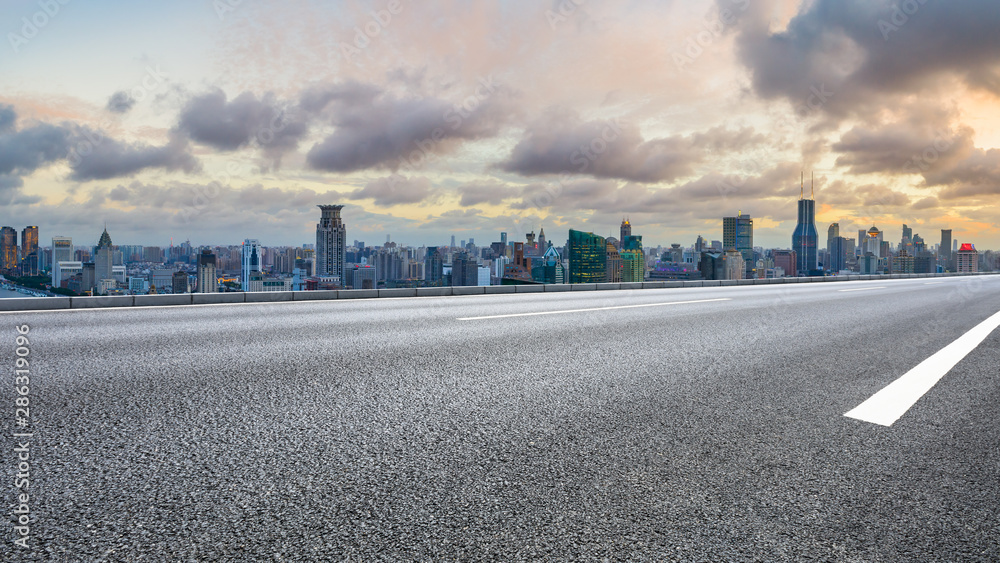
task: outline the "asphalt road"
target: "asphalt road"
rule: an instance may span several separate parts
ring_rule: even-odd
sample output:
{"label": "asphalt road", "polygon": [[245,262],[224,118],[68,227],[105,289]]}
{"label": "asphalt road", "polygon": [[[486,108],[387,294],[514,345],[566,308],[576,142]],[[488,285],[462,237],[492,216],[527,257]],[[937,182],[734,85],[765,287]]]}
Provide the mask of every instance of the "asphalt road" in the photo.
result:
{"label": "asphalt road", "polygon": [[[14,363],[16,325],[30,325],[30,533],[27,550],[13,545],[12,523],[4,531],[3,561],[399,561],[422,560],[865,561],[998,561],[1000,552],[1000,330],[995,331],[890,427],[847,418],[844,414],[1000,309],[1000,276],[770,286],[502,295],[0,314],[3,362]],[[3,384],[5,505],[15,506],[14,399],[11,376]]]}

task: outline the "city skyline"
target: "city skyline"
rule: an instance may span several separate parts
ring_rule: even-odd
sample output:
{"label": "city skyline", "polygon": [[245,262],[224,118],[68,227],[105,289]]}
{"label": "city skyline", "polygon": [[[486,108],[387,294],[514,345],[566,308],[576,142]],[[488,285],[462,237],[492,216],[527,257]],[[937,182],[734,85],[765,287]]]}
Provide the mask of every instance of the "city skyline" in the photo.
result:
{"label": "city skyline", "polygon": [[[923,234],[953,228],[956,238],[986,248],[1000,248],[994,210],[1000,202],[1000,121],[992,110],[998,94],[990,77],[1000,57],[995,33],[977,34],[1000,18],[989,2],[969,2],[961,12],[929,2],[896,27],[889,2],[846,6],[836,2],[695,2],[652,7],[570,3],[573,10],[521,2],[420,6],[368,1],[328,7],[310,3],[180,2],[151,7],[111,1],[59,4],[56,14],[37,17],[39,3],[15,0],[0,7],[9,28],[0,77],[0,197],[9,213],[29,224],[61,226],[52,234],[84,239],[97,221],[116,225],[116,237],[139,244],[237,243],[248,236],[277,245],[302,244],[315,231],[314,204],[339,200],[361,240],[392,238],[425,245],[443,244],[451,237],[485,239],[502,230],[517,235],[544,227],[552,240],[566,240],[570,227],[614,237],[623,214],[644,227],[647,245],[716,237],[718,216],[740,210],[754,218],[754,238],[764,247],[784,247],[796,220],[795,181],[800,170],[816,170],[817,225],[838,222],[845,233],[879,223],[893,240],[904,222]],[[778,57],[787,43],[800,50],[801,64]]]}

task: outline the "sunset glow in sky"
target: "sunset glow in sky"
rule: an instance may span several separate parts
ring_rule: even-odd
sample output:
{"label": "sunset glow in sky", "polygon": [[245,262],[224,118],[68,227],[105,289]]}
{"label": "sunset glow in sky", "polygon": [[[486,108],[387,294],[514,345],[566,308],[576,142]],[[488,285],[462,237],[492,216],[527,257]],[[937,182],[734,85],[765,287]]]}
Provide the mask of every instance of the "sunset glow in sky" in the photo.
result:
{"label": "sunset glow in sky", "polygon": [[266,246],[312,242],[320,204],[343,203],[349,238],[379,244],[387,237],[410,244],[446,244],[452,235],[486,245],[506,230],[513,241],[544,226],[547,237],[562,245],[569,227],[614,236],[625,215],[648,246],[722,238],[722,217],[742,212],[755,218],[755,245],[788,248],[795,223],[800,175],[814,173],[821,246],[832,221],[848,236],[875,224],[897,243],[904,222],[933,245],[944,228],[981,249],[1000,248],[1000,13],[995,0],[775,0],[616,2],[585,0],[480,2],[388,0],[353,2],[234,0],[182,0],[155,3],[102,0],[5,1],[0,6],[0,197],[4,226],[40,225],[43,245],[54,235],[72,235],[77,244],[96,243],[105,222],[116,244],[153,244],[190,239],[193,244],[232,244],[256,237]]}

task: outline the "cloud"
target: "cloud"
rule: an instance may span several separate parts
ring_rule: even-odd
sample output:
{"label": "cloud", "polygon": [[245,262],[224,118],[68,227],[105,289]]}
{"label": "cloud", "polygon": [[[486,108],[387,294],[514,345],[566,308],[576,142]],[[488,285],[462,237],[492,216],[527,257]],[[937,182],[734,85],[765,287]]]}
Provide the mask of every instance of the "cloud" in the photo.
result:
{"label": "cloud", "polygon": [[385,207],[404,204],[418,204],[423,202],[432,195],[431,181],[425,177],[415,178],[409,178],[399,175],[393,175],[388,177],[380,178],[369,183],[363,188],[355,190],[347,194],[348,199],[354,200],[365,199],[372,199],[376,205]]}
{"label": "cloud", "polygon": [[260,147],[265,154],[279,164],[282,155],[296,148],[308,131],[307,123],[294,115],[286,104],[280,104],[270,93],[259,99],[251,92],[243,92],[231,101],[227,101],[227,96],[221,89],[189,99],[181,111],[177,128],[192,140],[222,151],[232,151],[254,144]]}
{"label": "cloud", "polygon": [[[386,168],[395,171],[401,167],[418,168],[438,155],[453,150],[460,142],[493,137],[507,121],[511,110],[501,96],[496,95],[498,88],[487,81],[476,89],[477,95],[468,97],[460,105],[432,97],[399,98],[384,92],[374,97],[354,96],[351,103],[339,104],[332,116],[333,133],[312,147],[307,156],[308,164],[314,169],[335,172],[346,172],[375,168]],[[310,103],[312,107],[325,107],[321,95],[316,95],[320,101]]]}
{"label": "cloud", "polygon": [[637,127],[614,119],[606,121],[583,121],[573,111],[551,110],[529,127],[506,160],[497,165],[501,170],[528,176],[565,173],[586,174],[596,178],[617,179],[650,183],[670,181],[693,174],[695,164],[703,162],[709,153],[719,151],[738,150],[753,143],[764,142],[764,136],[754,134],[752,127],[733,132],[720,127],[686,137],[676,136],[645,141]]}
{"label": "cloud", "polygon": [[[983,88],[998,94],[996,69],[1000,61],[1000,13],[994,0],[967,0],[958,8],[949,2],[871,2],[867,0],[816,0],[803,3],[784,30],[772,31],[770,6],[766,3],[754,3],[744,12],[740,12],[736,44],[741,62],[751,70],[753,91],[765,99],[785,98],[800,110],[817,109],[832,116],[862,115],[881,110],[884,102],[903,94],[942,87],[942,77],[950,76],[974,88]],[[903,4],[916,8],[910,15],[902,11]],[[729,7],[729,0],[716,0],[719,8]]]}
{"label": "cloud", "polygon": [[127,113],[135,105],[136,101],[130,94],[124,91],[118,91],[111,95],[107,103],[106,108],[110,112],[122,114]]}
{"label": "cloud", "polygon": [[[77,141],[68,159],[72,170],[71,179],[79,181],[98,180],[130,176],[142,170],[150,168],[160,168],[170,171],[182,170],[188,173],[201,169],[199,163],[190,153],[190,148],[186,140],[176,136],[163,146],[158,147],[137,143],[127,143],[104,137],[102,133],[82,129]],[[80,150],[82,142],[93,148],[85,152]],[[92,142],[86,139],[93,139],[98,142]]]}
{"label": "cloud", "polygon": [[459,206],[469,207],[486,203],[493,205],[500,205],[505,200],[516,197],[521,191],[514,187],[505,185],[498,182],[477,182],[460,186],[457,190],[460,196]]}
{"label": "cloud", "polygon": [[17,117],[13,107],[9,105],[4,105],[0,104],[0,133],[3,133],[12,129],[16,121]]}

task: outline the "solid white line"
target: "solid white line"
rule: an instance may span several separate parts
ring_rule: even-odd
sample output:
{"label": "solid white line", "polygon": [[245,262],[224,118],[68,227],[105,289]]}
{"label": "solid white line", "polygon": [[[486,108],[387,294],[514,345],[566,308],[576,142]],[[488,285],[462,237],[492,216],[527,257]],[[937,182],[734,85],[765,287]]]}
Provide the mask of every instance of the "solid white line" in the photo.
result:
{"label": "solid white line", "polygon": [[844,292],[865,291],[869,290],[882,289],[887,287],[885,286],[880,286],[876,287],[861,288],[855,289],[849,289],[837,290],[840,292]]}
{"label": "solid white line", "polygon": [[848,417],[889,427],[898,419],[960,361],[988,337],[1000,324],[1000,312],[997,312],[947,346],[925,360],[898,379],[891,383],[854,409],[843,415]]}
{"label": "solid white line", "polygon": [[571,313],[632,308],[676,305],[685,304],[728,301],[732,298],[718,298],[716,299],[711,299],[658,303],[614,306],[580,309],[534,312],[496,315],[475,317],[456,318],[460,321],[479,320],[516,317]]}

